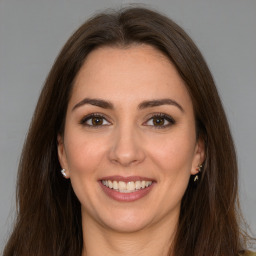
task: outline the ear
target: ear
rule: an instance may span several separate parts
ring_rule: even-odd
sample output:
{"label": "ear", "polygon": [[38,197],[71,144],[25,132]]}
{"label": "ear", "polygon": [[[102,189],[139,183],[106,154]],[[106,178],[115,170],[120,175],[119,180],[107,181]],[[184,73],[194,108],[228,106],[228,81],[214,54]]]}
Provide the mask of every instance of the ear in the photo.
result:
{"label": "ear", "polygon": [[205,159],[205,144],[203,139],[202,138],[198,138],[195,148],[193,161],[192,164],[191,175],[194,175],[198,173],[199,172],[198,167],[203,164],[203,163]]}
{"label": "ear", "polygon": [[57,144],[58,153],[58,157],[60,164],[63,169],[65,169],[66,177],[67,178],[71,177],[70,176],[69,173],[69,169],[68,167],[66,154],[65,149],[63,136],[61,136],[60,133],[57,137],[57,141],[58,145]]}

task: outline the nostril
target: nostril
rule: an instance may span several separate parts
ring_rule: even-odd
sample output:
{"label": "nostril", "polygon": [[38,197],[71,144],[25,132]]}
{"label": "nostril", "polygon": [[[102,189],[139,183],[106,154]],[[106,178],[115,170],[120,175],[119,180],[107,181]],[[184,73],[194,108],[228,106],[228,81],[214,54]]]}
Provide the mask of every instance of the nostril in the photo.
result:
{"label": "nostril", "polygon": [[124,166],[128,166],[140,163],[144,160],[145,156],[140,138],[139,136],[134,129],[134,127],[130,127],[128,123],[126,126],[123,124],[115,135],[112,142],[112,146],[110,149],[109,154],[109,158],[112,163],[119,164]]}
{"label": "nostril", "polygon": [[143,161],[145,157],[143,152],[137,153],[139,152],[131,152],[133,151],[127,152],[129,151],[123,152],[125,151],[121,152],[116,150],[116,151],[111,152],[109,156],[111,162],[118,164],[120,164],[124,166],[128,166],[133,165],[139,163]]}

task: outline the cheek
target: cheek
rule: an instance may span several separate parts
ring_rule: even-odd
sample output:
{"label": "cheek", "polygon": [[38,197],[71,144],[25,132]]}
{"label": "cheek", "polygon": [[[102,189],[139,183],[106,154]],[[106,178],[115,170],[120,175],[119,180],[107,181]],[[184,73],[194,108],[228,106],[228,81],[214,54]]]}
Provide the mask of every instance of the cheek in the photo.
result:
{"label": "cheek", "polygon": [[70,174],[71,178],[75,175],[86,175],[93,174],[97,168],[103,158],[105,153],[105,148],[102,146],[106,144],[102,140],[98,140],[92,137],[88,136],[84,136],[77,133],[66,137],[65,149],[68,165],[70,169]]}
{"label": "cheek", "polygon": [[82,205],[89,207],[92,203],[93,196],[95,193],[95,181],[97,181],[100,167],[103,159],[105,155],[105,150],[102,145],[103,144],[102,140],[98,140],[94,138],[87,135],[86,137],[80,134],[75,136],[73,135],[66,138],[66,154],[69,170],[70,175],[70,179],[73,189],[75,193]]}
{"label": "cheek", "polygon": [[189,177],[193,159],[194,153],[195,139],[193,136],[189,136],[189,133],[185,133],[177,134],[176,132],[175,136],[171,136],[167,138],[163,139],[156,139],[153,144],[152,141],[148,148],[150,153],[151,158],[163,173],[164,175],[173,177],[177,176]]}
{"label": "cheek", "polygon": [[159,140],[154,143],[156,147],[151,149],[150,154],[152,160],[155,167],[160,187],[162,188],[158,192],[157,197],[159,201],[159,204],[164,205],[162,211],[164,212],[174,208],[180,204],[183,196],[185,192],[188,185],[194,152],[194,144],[192,140],[189,140],[187,136],[180,136],[182,137],[175,136],[177,137],[164,140]]}

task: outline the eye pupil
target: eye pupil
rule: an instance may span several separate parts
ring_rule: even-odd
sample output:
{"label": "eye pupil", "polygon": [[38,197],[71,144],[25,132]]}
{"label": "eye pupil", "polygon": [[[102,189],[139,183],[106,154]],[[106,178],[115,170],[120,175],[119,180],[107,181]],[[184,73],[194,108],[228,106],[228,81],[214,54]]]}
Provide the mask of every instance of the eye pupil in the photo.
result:
{"label": "eye pupil", "polygon": [[102,125],[103,123],[103,118],[99,117],[93,117],[92,120],[92,125],[97,126],[98,125]]}
{"label": "eye pupil", "polygon": [[157,117],[153,119],[153,124],[156,126],[160,126],[164,125],[164,118],[160,117]]}

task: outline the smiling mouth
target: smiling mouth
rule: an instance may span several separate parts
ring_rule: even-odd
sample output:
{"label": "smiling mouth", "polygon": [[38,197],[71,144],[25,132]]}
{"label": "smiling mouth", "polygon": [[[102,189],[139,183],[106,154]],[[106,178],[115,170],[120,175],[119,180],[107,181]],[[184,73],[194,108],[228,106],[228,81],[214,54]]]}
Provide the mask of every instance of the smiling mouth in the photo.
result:
{"label": "smiling mouth", "polygon": [[137,191],[142,190],[152,185],[153,181],[139,180],[135,181],[123,182],[125,181],[107,180],[101,180],[101,183],[106,187],[119,192],[122,193],[132,193]]}

